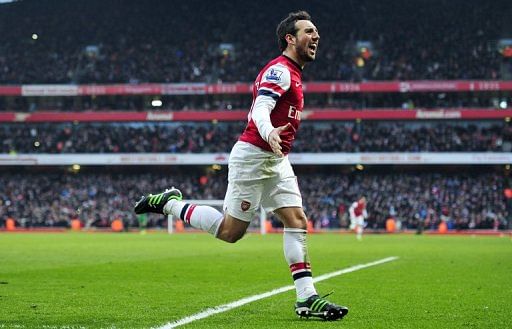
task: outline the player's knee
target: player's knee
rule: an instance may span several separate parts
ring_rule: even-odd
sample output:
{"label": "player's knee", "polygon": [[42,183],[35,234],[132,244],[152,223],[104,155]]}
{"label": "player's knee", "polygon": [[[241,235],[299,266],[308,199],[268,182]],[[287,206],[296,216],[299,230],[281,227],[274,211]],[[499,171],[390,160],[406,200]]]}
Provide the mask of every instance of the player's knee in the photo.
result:
{"label": "player's knee", "polygon": [[222,222],[220,226],[218,231],[217,238],[226,242],[230,243],[234,243],[241,239],[244,235],[250,223],[240,220],[228,215]]}
{"label": "player's knee", "polygon": [[223,228],[216,237],[228,243],[234,243],[241,239],[244,235],[246,231],[242,231],[230,228]]}
{"label": "player's knee", "polygon": [[220,235],[219,238],[226,242],[230,243],[234,243],[240,240],[243,236],[245,232],[231,232],[227,231],[229,232],[224,232],[221,237]]}
{"label": "player's knee", "polygon": [[229,243],[235,243],[240,240],[243,236],[244,235],[231,235],[233,236],[228,236],[226,240],[225,241]]}
{"label": "player's knee", "polygon": [[304,212],[302,212],[297,216],[296,221],[296,227],[306,230],[307,230],[307,218]]}
{"label": "player's knee", "polygon": [[286,227],[307,230],[307,218],[304,212],[305,211],[296,211],[292,212],[288,212],[285,216],[282,212],[280,218]]}

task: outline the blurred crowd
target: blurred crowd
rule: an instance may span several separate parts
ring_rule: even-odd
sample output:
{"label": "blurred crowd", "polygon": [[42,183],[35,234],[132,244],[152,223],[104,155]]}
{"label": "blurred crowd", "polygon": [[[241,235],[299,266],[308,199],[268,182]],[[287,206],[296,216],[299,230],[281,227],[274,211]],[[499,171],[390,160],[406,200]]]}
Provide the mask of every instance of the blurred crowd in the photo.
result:
{"label": "blurred crowd", "polygon": [[[428,229],[435,229],[441,220],[447,222],[449,229],[479,229],[506,228],[510,214],[503,191],[507,177],[493,170],[466,173],[459,169],[455,173],[409,172],[347,172],[340,168],[311,172],[297,167],[298,182],[302,192],[303,202],[307,215],[317,228],[347,228],[349,224],[348,217],[348,206],[362,195],[368,198],[368,228],[383,228],[386,220],[393,217],[404,228],[415,229],[420,222]],[[113,219],[122,219],[128,226],[137,227],[137,219],[132,210],[133,204],[141,195],[162,190],[171,186],[179,187],[186,199],[223,199],[226,187],[225,168],[218,172],[203,172],[189,168],[186,173],[180,168],[161,168],[152,171],[130,170],[120,170],[72,173],[35,171],[17,172],[0,174],[2,185],[0,192],[0,226],[6,218],[12,218],[22,227],[69,227],[71,219],[80,219],[85,227],[108,227]],[[165,216],[150,214],[148,227],[166,227]]]}
{"label": "blurred crowd", "polygon": [[349,224],[348,209],[351,203],[357,200],[359,195],[365,195],[368,200],[368,207],[369,216],[367,220],[368,228],[383,229],[387,218],[393,218],[404,229],[417,228],[419,224],[428,229],[436,229],[441,221],[445,221],[450,229],[486,229],[507,227],[510,209],[510,200],[507,211],[507,201],[503,193],[506,177],[493,173],[439,173],[425,172],[409,173],[396,171],[392,173],[345,175],[319,174],[299,176],[299,183],[303,192],[304,204],[309,217],[314,219],[316,227],[330,228],[345,227]]}
{"label": "blurred crowd", "polygon": [[[28,84],[187,83],[252,82],[265,62],[279,54],[275,33],[276,24],[289,12],[301,8],[310,12],[322,36],[316,62],[303,71],[304,81],[430,80],[447,79],[508,79],[512,71],[512,63],[497,51],[496,42],[509,27],[512,2],[504,0],[489,1],[471,0],[394,1],[386,2],[374,0],[313,2],[304,0],[247,2],[186,0],[159,0],[137,1],[104,0],[76,1],[26,0],[0,5],[0,85]],[[404,228],[414,229],[420,225],[433,230],[442,220],[455,229],[506,228],[511,215],[511,202],[504,197],[503,189],[510,186],[507,174],[495,170],[443,169],[436,173],[416,168],[417,172],[387,168],[362,172],[324,166],[297,170],[305,208],[309,218],[317,228],[348,228],[348,206],[364,193],[368,200],[368,228],[383,228],[387,218],[393,218]],[[151,169],[122,167],[72,173],[53,168],[19,168],[0,171],[0,228],[9,217],[22,227],[69,227],[71,219],[79,219],[85,227],[109,227],[113,219],[120,219],[132,228],[138,224],[132,209],[133,203],[140,195],[176,186],[190,199],[223,199],[226,186],[226,168],[216,171],[192,167],[166,167]],[[0,126],[0,154],[31,153],[206,153],[229,152],[246,122],[78,123],[5,123]],[[512,152],[512,128],[508,120],[473,121],[440,120],[436,121],[304,121],[294,143],[295,152]],[[510,92],[483,92],[479,93],[310,94],[306,99],[306,108],[461,108],[465,107],[506,108],[510,102]],[[56,110],[60,111],[115,110],[138,111],[152,109],[152,96],[27,97],[0,97],[0,111],[21,111]],[[250,109],[250,95],[162,96],[163,108],[175,111]],[[153,214],[149,216],[149,227],[165,227],[167,218]]]}
{"label": "blurred crowd", "polygon": [[[225,189],[225,183],[220,179],[210,180],[208,184],[202,186],[193,175],[167,173],[161,175],[148,173],[144,174],[116,173],[93,174],[89,173],[79,174],[48,172],[50,173],[22,173],[18,172],[11,174],[1,174],[2,189],[0,193],[0,218],[4,219],[10,217],[17,221],[21,227],[69,227],[70,219],[81,219],[85,227],[110,227],[111,222],[115,219],[121,219],[131,226],[135,225],[136,217],[132,210],[133,203],[143,194],[172,186],[180,186],[183,193],[188,196],[210,198],[219,198],[219,192]],[[159,220],[166,220],[161,215]],[[155,223],[152,225],[162,225]]]}
{"label": "blurred crowd", "polygon": [[[207,82],[252,81],[264,63],[279,53],[274,33],[277,23],[289,12],[301,8],[310,12],[321,34],[321,39],[317,63],[306,70],[304,76],[305,80],[341,80],[350,81],[373,80],[446,79],[502,79],[500,68],[504,60],[497,50],[496,44],[509,17],[512,4],[506,0],[486,1],[472,0],[398,1],[386,2],[371,0],[314,3],[305,0],[283,1],[234,2],[225,0],[206,2],[200,0],[144,1],[91,0],[86,2],[45,0],[41,1],[19,1],[0,7],[0,84],[71,83]],[[358,41],[372,42],[369,51],[362,52]]]}
{"label": "blurred crowd", "polygon": [[[141,153],[154,152],[177,153],[210,153],[229,152],[245,126],[245,122],[194,123],[169,122],[165,123],[85,123],[75,124],[71,123],[19,124],[5,124],[0,127],[0,153]],[[512,125],[504,120],[478,121],[446,121],[420,121],[338,121],[334,122],[306,121],[302,123],[293,145],[293,152],[497,152],[512,152]]]}

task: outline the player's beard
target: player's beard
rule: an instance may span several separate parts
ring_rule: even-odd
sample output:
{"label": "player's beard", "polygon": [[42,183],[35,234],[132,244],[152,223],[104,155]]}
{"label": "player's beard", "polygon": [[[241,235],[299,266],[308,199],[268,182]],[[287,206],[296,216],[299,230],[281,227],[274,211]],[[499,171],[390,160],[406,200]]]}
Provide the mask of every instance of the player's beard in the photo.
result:
{"label": "player's beard", "polygon": [[312,55],[308,52],[310,52],[309,46],[303,47],[305,46],[299,45],[298,45],[296,49],[297,49],[297,53],[301,61],[305,62],[304,63],[313,61],[315,60],[316,52],[316,50],[314,55]]}

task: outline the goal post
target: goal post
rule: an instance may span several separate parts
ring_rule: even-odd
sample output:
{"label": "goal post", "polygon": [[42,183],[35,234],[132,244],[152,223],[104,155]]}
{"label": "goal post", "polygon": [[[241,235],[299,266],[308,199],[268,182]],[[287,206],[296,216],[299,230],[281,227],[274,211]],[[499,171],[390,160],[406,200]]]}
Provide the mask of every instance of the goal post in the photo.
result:
{"label": "goal post", "polygon": [[[223,212],[223,205],[224,201],[219,199],[215,200],[201,200],[198,199],[194,200],[184,200],[185,202],[198,205],[204,205],[211,206],[217,208],[221,212]],[[267,219],[267,215],[263,207],[261,207],[257,215],[258,220],[259,224],[259,229],[260,234],[266,234],[266,227],[265,223]],[[175,230],[174,231],[174,226],[175,220],[181,220],[172,215],[168,215],[167,220],[168,218],[168,223],[167,228],[169,234],[173,234]],[[250,227],[253,228],[258,228],[258,227],[251,224]]]}

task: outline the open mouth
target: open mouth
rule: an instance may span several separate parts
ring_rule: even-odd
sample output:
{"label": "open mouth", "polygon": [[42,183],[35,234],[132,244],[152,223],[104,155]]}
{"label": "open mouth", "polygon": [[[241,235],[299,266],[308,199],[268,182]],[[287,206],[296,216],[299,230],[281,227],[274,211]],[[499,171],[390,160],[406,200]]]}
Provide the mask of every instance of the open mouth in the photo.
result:
{"label": "open mouth", "polygon": [[313,51],[316,52],[318,45],[316,44],[310,44],[308,48]]}

